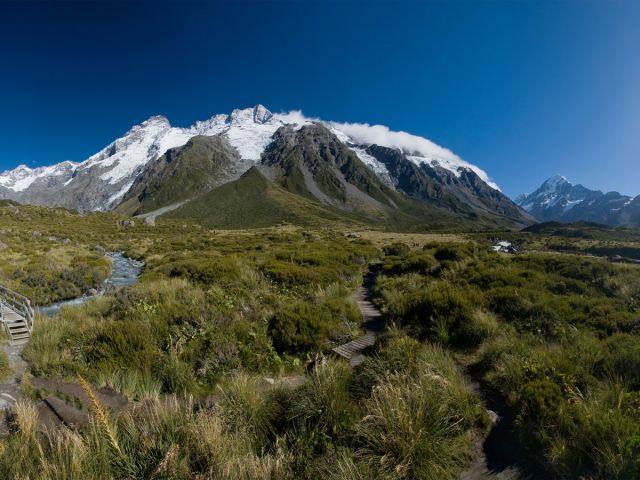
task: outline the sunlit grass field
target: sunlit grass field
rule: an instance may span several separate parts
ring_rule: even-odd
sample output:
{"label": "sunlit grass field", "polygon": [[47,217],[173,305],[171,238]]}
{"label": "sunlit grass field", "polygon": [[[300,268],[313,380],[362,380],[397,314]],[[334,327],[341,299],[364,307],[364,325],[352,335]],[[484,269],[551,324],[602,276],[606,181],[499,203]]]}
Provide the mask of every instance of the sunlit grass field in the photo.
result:
{"label": "sunlit grass field", "polygon": [[[212,230],[192,223],[159,220],[154,227],[134,219],[135,225],[126,228],[114,214],[76,214],[56,208],[0,206],[3,249],[0,253],[0,282],[43,301],[74,295],[106,278],[104,252],[121,251],[146,263],[143,273],[136,285],[95,298],[81,307],[65,309],[55,318],[37,316],[33,337],[22,353],[30,368],[22,384],[25,399],[19,406],[11,435],[0,440],[0,478],[210,478],[455,479],[473,460],[477,444],[491,427],[485,401],[500,402],[515,418],[511,443],[526,446],[521,460],[535,464],[549,478],[636,478],[640,467],[640,348],[640,266],[585,255],[602,238],[580,239],[574,252],[559,252],[550,247],[560,239],[548,234],[505,232],[459,234],[382,232],[370,230],[285,226],[251,230]],[[129,397],[129,409],[117,415],[95,400],[90,429],[39,431],[36,409],[37,391],[28,385],[33,376],[80,382],[88,391],[109,385]],[[352,297],[370,263],[382,263],[372,294],[390,326],[357,369],[330,357],[331,349],[362,334],[361,315]],[[514,256],[491,252],[491,238],[511,240],[522,246],[522,253]],[[480,396],[469,387],[474,380],[480,383]],[[625,245],[635,245],[633,238],[625,237]]]}

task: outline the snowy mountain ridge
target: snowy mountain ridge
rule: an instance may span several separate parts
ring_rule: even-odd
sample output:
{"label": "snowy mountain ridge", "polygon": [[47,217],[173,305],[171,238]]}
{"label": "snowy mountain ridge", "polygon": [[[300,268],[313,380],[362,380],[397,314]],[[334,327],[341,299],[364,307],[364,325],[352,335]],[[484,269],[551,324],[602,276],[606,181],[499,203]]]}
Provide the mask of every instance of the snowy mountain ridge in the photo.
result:
{"label": "snowy mountain ridge", "polygon": [[500,190],[482,169],[465,161],[450,151],[426,139],[403,132],[395,132],[382,125],[330,122],[304,116],[299,110],[275,115],[260,104],[251,108],[237,109],[228,114],[218,114],[185,128],[172,126],[165,116],[154,116],[131,128],[124,135],[84,161],[77,163],[67,161],[59,164],[32,169],[23,165],[0,174],[0,198],[9,198],[20,202],[50,204],[83,210],[108,210],[114,207],[126,193],[147,163],[160,157],[170,149],[183,146],[193,137],[219,135],[227,139],[242,159],[257,163],[277,130],[288,124],[299,130],[303,125],[319,122],[326,126],[387,184],[393,187],[393,180],[383,164],[365,152],[365,147],[376,144],[400,150],[414,163],[442,167],[459,177],[464,170],[471,170],[493,189]]}
{"label": "snowy mountain ridge", "polygon": [[598,190],[591,190],[579,184],[574,185],[566,177],[555,175],[544,182],[540,187],[530,194],[524,194],[517,197],[514,202],[540,220],[547,221],[565,221],[569,222],[583,220],[612,225],[635,224],[640,197],[635,198],[615,192],[604,193]]}

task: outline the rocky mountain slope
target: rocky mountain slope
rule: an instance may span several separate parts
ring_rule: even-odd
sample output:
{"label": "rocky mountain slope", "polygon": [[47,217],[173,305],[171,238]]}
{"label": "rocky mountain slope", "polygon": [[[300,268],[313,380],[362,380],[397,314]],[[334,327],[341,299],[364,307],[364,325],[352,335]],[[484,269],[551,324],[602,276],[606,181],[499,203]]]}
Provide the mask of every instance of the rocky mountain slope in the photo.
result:
{"label": "rocky mountain slope", "polygon": [[226,138],[221,136],[197,136],[192,138],[183,146],[170,149],[158,159],[150,161],[136,178],[133,184],[124,196],[117,210],[134,215],[142,214],[191,199],[216,187],[236,179],[253,165],[251,161],[242,159]]}
{"label": "rocky mountain slope", "polygon": [[520,206],[542,221],[558,221],[565,222],[586,221],[599,223],[613,226],[626,225],[640,226],[640,196],[634,198],[614,192],[605,193],[595,190],[591,190],[581,185],[574,185],[563,176],[554,176],[547,180],[533,193],[519,196],[515,201]]}
{"label": "rocky mountain slope", "polygon": [[235,110],[230,115],[217,115],[186,128],[172,127],[165,117],[153,117],[137,126],[93,156],[81,163],[65,162],[54,166],[32,169],[22,166],[0,175],[0,197],[27,203],[53,205],[82,210],[110,210],[116,208],[127,213],[140,214],[192,200],[240,177],[253,166],[258,166],[260,174],[280,188],[324,206],[373,221],[412,210],[411,218],[432,218],[436,208],[440,214],[454,214],[486,226],[518,226],[531,223],[533,218],[504,196],[483,170],[464,161],[451,152],[423,138],[366,124],[342,124],[306,118],[298,112],[276,115],[260,105],[249,109]]}
{"label": "rocky mountain slope", "polygon": [[[324,124],[314,123],[297,128],[286,126],[278,129],[257,166],[237,181],[223,186],[186,204],[168,215],[172,217],[189,217],[214,227],[237,226],[240,218],[244,226],[263,226],[267,219],[270,224],[293,221],[305,224],[318,224],[321,220],[343,223],[357,222],[404,229],[424,228],[428,226],[453,229],[498,228],[513,225],[513,221],[494,213],[490,214],[460,200],[444,186],[440,198],[420,193],[417,186],[413,197],[389,185],[365,164],[354,151],[345,144]],[[403,160],[409,165],[420,171],[411,161]],[[408,181],[408,185],[415,186],[416,182]]]}
{"label": "rocky mountain slope", "polygon": [[439,205],[461,213],[476,210],[489,217],[503,217],[518,222],[530,223],[536,220],[516,205],[496,188],[485,182],[475,170],[470,168],[463,168],[452,170],[443,167],[437,162],[428,162],[422,158],[408,155],[397,149],[376,145],[371,145],[364,150],[384,166],[395,189],[412,197]]}

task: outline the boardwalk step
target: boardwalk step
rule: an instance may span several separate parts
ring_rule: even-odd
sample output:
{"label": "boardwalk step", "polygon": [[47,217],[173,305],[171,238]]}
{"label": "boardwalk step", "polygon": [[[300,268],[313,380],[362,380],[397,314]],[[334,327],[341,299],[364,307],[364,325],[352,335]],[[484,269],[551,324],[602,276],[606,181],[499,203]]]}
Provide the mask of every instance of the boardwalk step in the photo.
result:
{"label": "boardwalk step", "polygon": [[13,327],[9,327],[9,329],[12,334],[17,333],[24,330],[24,331],[28,331],[28,329],[25,325],[21,325],[19,326]]}
{"label": "boardwalk step", "polygon": [[12,335],[12,341],[31,338],[30,337],[30,335],[27,331],[27,333],[23,333],[15,335]]}
{"label": "boardwalk step", "polygon": [[17,335],[28,334],[30,333],[28,329],[24,328],[22,329],[17,330],[13,330],[11,331],[11,335],[14,339]]}
{"label": "boardwalk step", "polygon": [[63,424],[70,428],[77,428],[86,425],[88,422],[88,413],[77,408],[54,396],[49,396],[44,399],[44,403],[50,408]]}

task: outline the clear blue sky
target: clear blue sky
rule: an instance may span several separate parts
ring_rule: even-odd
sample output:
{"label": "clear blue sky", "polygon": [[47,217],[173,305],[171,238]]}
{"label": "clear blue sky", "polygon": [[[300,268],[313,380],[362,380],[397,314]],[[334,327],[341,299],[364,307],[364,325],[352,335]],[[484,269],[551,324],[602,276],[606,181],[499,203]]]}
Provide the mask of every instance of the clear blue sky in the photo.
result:
{"label": "clear blue sky", "polygon": [[350,2],[161,2],[9,3],[0,1],[0,171],[23,163],[33,166],[66,160],[82,160],[154,113],[166,115],[174,125],[185,126],[216,113],[261,103],[275,112],[301,108],[305,114],[340,121],[379,123],[429,138],[485,169],[510,196],[533,189],[555,172],[591,187],[640,195],[640,1],[592,1]]}

